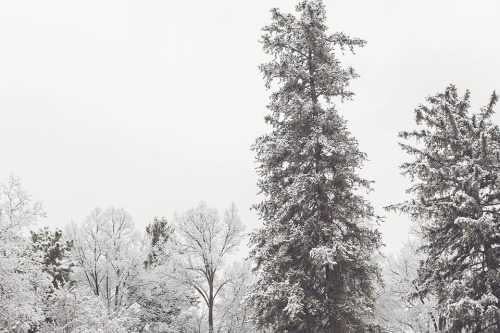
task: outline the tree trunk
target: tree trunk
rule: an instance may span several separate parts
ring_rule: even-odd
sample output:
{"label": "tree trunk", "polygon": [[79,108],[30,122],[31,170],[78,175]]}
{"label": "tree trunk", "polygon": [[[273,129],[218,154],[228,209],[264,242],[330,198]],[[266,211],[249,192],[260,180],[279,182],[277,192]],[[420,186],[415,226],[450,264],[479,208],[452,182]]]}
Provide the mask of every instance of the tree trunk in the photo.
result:
{"label": "tree trunk", "polygon": [[209,333],[213,333],[214,329],[213,320],[213,310],[214,304],[213,285],[213,280],[211,281],[209,281],[209,299],[208,310],[209,312],[208,317],[209,329]]}
{"label": "tree trunk", "polygon": [[332,269],[326,265],[325,269],[327,284],[327,297],[330,308],[329,315],[329,322],[328,333],[344,333],[344,329],[338,313],[337,311],[332,311],[331,305],[332,306],[337,303],[336,297],[341,289],[342,285],[340,273],[339,269]]}

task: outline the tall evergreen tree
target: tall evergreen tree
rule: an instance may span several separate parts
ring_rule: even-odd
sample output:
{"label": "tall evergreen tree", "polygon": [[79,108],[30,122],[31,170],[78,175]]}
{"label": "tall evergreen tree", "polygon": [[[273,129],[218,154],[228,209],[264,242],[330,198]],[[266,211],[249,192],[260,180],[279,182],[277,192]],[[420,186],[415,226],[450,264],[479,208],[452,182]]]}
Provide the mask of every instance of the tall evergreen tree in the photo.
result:
{"label": "tall evergreen tree", "polygon": [[342,33],[328,34],[324,6],[321,0],[304,0],[297,5],[296,10],[301,15],[283,14],[277,9],[272,10],[272,23],[264,28],[264,34],[261,40],[264,51],[274,59],[260,66],[268,89],[277,82],[268,107],[270,113],[264,120],[273,127],[273,132],[259,137],[253,147],[257,155],[260,191],[265,196],[263,202],[254,206],[265,226],[251,235],[251,256],[255,262],[258,280],[250,300],[255,307],[257,324],[274,332],[367,332],[366,318],[370,315],[373,303],[373,283],[378,275],[378,269],[371,257],[380,244],[380,236],[374,227],[376,217],[370,204],[359,194],[361,190],[369,190],[370,182],[358,176],[356,172],[365,161],[365,154],[359,151],[357,142],[348,131],[345,120],[338,114],[334,106],[334,99],[349,99],[354,94],[347,90],[348,82],[357,76],[352,68],[343,69],[334,51],[363,46],[365,41],[349,37]]}
{"label": "tall evergreen tree", "polygon": [[428,105],[420,105],[415,111],[416,122],[419,126],[418,130],[401,132],[400,137],[415,142],[401,144],[402,149],[414,158],[401,166],[404,174],[414,183],[407,191],[414,198],[388,208],[408,214],[413,218],[422,221],[424,244],[422,248],[426,256],[419,269],[418,280],[420,290],[415,296],[422,297],[430,293],[437,296],[439,319],[436,319],[435,330],[441,332],[500,332],[500,128],[492,123],[493,108],[498,99],[494,92],[487,106],[476,113],[470,112],[469,91],[462,97],[458,96],[456,87],[450,85],[444,92],[427,98]]}

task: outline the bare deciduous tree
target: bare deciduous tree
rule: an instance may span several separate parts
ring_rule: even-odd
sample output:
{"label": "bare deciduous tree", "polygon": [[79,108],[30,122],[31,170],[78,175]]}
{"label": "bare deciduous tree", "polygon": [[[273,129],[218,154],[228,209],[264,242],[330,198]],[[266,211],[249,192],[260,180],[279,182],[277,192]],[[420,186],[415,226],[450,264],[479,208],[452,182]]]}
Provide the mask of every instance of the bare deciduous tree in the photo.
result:
{"label": "bare deciduous tree", "polygon": [[177,240],[182,256],[182,263],[185,273],[184,280],[200,294],[208,309],[208,329],[210,333],[214,332],[214,301],[223,288],[229,281],[221,274],[225,265],[225,259],[239,244],[243,236],[243,227],[233,202],[221,220],[215,209],[209,207],[202,201],[198,206],[176,217]]}
{"label": "bare deciduous tree", "polygon": [[140,234],[135,231],[131,215],[122,208],[109,207],[105,212],[96,207],[86,219],[81,226],[71,225],[68,232],[74,243],[74,254],[79,270],[79,277],[81,281],[85,281],[96,295],[104,297],[109,312],[118,310],[129,305],[130,301],[126,298],[128,283],[142,268],[145,258],[145,253],[141,248]]}

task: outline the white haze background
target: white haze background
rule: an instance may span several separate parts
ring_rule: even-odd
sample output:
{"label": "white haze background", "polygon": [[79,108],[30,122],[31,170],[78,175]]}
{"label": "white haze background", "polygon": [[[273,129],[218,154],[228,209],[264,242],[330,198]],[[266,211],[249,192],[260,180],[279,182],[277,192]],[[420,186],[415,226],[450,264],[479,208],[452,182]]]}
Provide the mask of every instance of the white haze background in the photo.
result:
{"label": "white haze background", "polygon": [[[0,137],[1,149],[0,178],[5,180],[11,172],[22,178],[23,186],[43,202],[48,215],[42,224],[62,228],[72,219],[79,224],[95,206],[115,205],[130,211],[140,231],[157,216],[173,221],[174,212],[182,212],[202,201],[222,212],[233,200],[248,231],[259,226],[258,216],[248,208],[258,202],[254,158],[250,147],[258,136],[270,129],[263,122],[269,94],[256,67],[267,59],[258,42],[262,27],[270,23],[270,9],[277,6],[285,12],[293,12],[296,1],[274,0],[243,1],[225,0],[212,1],[38,0],[0,0]],[[383,212],[383,206],[401,201],[408,183],[399,173],[398,167],[406,158],[398,147],[397,132],[413,127],[413,110],[429,95],[441,92],[452,82],[462,92],[471,89],[473,111],[485,104],[492,91],[500,89],[500,1],[339,1],[325,0],[331,32],[339,31],[368,40],[367,46],[358,50],[356,56],[341,57],[343,64],[353,66],[361,77],[351,83],[356,99],[337,106],[369,160],[362,171],[364,176],[375,181],[374,190],[369,197],[378,213],[387,217],[381,228],[387,252],[397,250],[408,235],[408,217]]]}

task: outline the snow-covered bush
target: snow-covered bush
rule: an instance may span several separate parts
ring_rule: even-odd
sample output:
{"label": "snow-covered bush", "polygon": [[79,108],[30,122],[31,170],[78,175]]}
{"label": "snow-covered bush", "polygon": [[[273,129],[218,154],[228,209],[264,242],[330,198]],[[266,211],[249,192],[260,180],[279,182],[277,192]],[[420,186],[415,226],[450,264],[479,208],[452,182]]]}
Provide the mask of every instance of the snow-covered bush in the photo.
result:
{"label": "snow-covered bush", "polygon": [[47,312],[48,322],[43,325],[39,331],[41,333],[123,333],[127,332],[126,328],[132,324],[133,319],[122,316],[108,315],[107,307],[104,300],[98,296],[94,295],[91,289],[84,287],[70,287],[67,285],[54,291],[49,298],[49,308]]}

